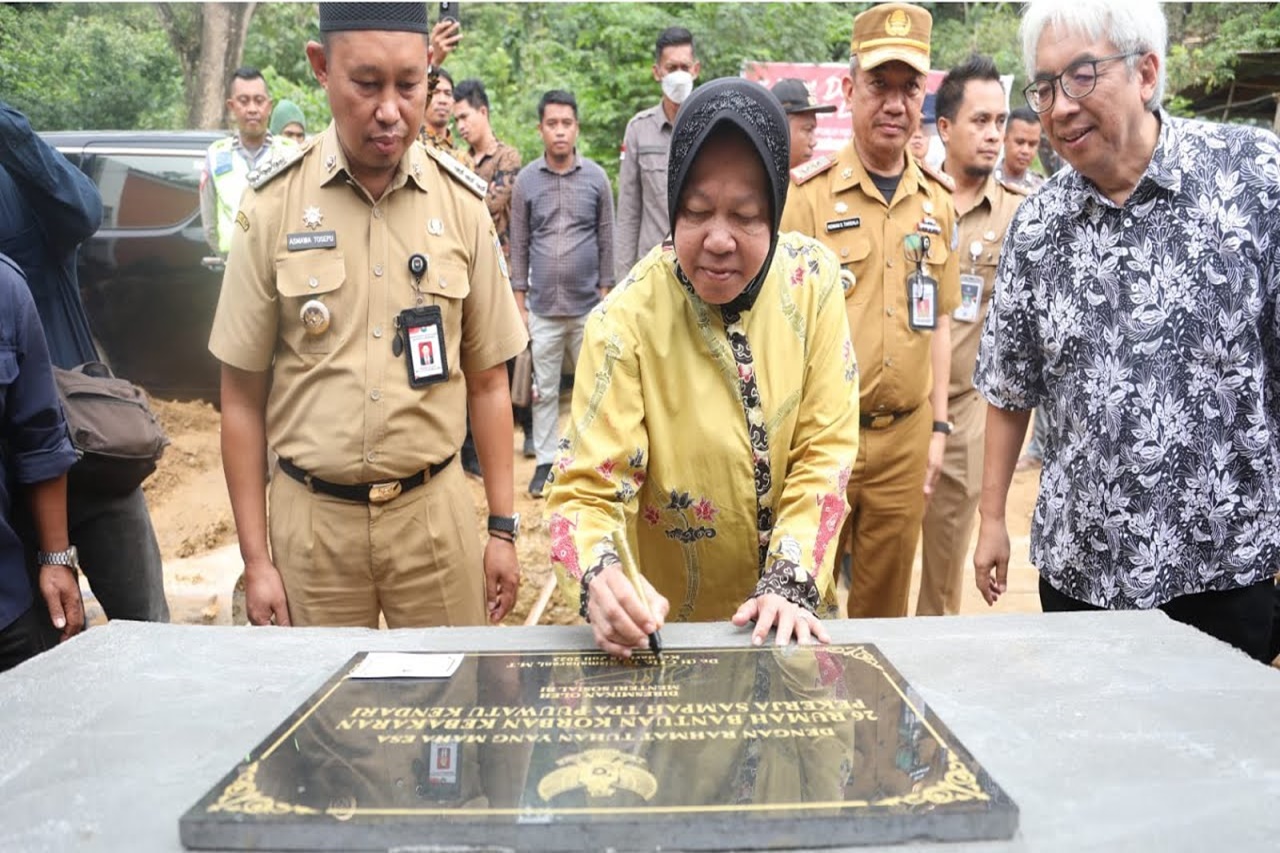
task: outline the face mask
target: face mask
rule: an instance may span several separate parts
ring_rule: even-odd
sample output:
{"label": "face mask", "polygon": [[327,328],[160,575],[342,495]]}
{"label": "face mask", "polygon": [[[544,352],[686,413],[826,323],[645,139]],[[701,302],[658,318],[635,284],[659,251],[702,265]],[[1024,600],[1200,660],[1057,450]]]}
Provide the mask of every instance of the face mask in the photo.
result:
{"label": "face mask", "polygon": [[693,87],[693,77],[688,71],[672,71],[661,79],[661,84],[664,95],[675,104],[681,104],[691,94]]}

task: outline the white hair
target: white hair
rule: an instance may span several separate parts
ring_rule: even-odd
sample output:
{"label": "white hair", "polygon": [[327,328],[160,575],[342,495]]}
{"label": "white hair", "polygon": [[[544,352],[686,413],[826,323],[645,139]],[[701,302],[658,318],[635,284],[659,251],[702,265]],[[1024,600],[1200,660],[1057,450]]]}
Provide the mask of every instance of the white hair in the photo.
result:
{"label": "white hair", "polygon": [[[1164,95],[1166,74],[1167,26],[1165,16],[1158,0],[1029,0],[1020,28],[1024,63],[1028,79],[1034,79],[1037,47],[1045,28],[1050,27],[1094,40],[1107,39],[1121,53],[1156,53],[1159,58],[1156,86],[1145,107],[1152,112],[1158,108]],[[1136,68],[1138,56],[1125,61],[1131,73]]]}

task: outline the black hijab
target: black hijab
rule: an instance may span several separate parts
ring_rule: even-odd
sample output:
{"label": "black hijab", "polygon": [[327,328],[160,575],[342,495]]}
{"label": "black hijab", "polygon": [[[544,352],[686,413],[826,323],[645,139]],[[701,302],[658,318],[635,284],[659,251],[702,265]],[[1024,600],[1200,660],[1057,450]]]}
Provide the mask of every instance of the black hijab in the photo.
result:
{"label": "black hijab", "polygon": [[694,164],[708,138],[719,125],[727,124],[738,130],[748,141],[761,160],[766,177],[771,206],[770,246],[762,266],[740,294],[721,309],[740,313],[752,307],[770,268],[776,247],[789,181],[790,131],[786,114],[774,95],[761,85],[741,78],[720,78],[697,88],[680,109],[675,122],[670,148],[668,175],[668,209],[671,234],[675,233],[677,212],[682,191]]}

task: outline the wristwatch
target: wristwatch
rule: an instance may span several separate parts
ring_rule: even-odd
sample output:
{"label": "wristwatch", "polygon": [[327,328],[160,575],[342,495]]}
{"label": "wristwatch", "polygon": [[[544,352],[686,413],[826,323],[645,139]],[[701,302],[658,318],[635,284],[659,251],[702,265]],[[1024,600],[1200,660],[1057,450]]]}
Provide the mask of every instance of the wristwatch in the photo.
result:
{"label": "wristwatch", "polygon": [[37,551],[37,560],[40,565],[56,565],[69,567],[75,573],[80,570],[80,566],[77,548],[73,545],[64,550],[53,552]]}
{"label": "wristwatch", "polygon": [[520,515],[517,513],[511,516],[489,515],[487,525],[489,531],[498,533],[509,534],[512,541],[518,538],[520,527]]}
{"label": "wristwatch", "polygon": [[942,421],[933,421],[932,430],[935,433],[941,433],[948,436],[952,434],[953,426],[950,422]]}

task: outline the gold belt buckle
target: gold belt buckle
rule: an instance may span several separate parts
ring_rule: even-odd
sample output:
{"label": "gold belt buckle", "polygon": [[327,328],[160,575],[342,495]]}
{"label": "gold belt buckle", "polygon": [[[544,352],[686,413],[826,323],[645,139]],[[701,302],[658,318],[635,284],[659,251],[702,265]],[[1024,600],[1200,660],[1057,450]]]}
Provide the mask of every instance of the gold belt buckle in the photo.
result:
{"label": "gold belt buckle", "polygon": [[894,421],[894,415],[890,413],[873,416],[870,424],[870,428],[875,429],[882,429],[891,425]]}
{"label": "gold belt buckle", "polygon": [[370,503],[379,504],[393,500],[400,495],[402,491],[402,485],[398,480],[389,482],[373,484],[369,486],[369,494],[368,499]]}

